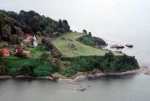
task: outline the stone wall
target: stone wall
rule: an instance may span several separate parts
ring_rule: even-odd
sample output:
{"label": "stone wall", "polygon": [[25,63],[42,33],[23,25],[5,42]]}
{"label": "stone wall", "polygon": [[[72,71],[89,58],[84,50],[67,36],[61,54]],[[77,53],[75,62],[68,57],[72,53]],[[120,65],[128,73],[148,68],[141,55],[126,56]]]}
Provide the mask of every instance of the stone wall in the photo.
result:
{"label": "stone wall", "polygon": [[62,56],[63,55],[61,51],[60,53],[60,50],[51,42],[48,43],[51,44],[54,50],[57,54]]}

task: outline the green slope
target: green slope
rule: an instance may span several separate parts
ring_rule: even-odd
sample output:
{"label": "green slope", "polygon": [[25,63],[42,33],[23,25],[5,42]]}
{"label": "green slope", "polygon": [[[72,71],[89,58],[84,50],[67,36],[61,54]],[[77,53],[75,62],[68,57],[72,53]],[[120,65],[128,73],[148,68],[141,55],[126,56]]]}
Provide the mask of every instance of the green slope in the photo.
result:
{"label": "green slope", "polygon": [[[53,43],[63,54],[64,55],[67,57],[71,57],[82,56],[88,56],[95,55],[102,56],[106,53],[110,51],[106,50],[94,48],[90,46],[85,45],[75,40],[78,38],[84,35],[85,34],[77,33],[68,33],[60,37],[53,41]],[[75,44],[75,45],[77,48],[77,50],[72,50],[69,48],[68,47],[68,43],[70,43]],[[115,55],[120,55],[119,53],[113,52]],[[66,39],[64,40],[60,39],[63,38],[62,37]],[[71,41],[67,40],[69,39],[73,40]]]}

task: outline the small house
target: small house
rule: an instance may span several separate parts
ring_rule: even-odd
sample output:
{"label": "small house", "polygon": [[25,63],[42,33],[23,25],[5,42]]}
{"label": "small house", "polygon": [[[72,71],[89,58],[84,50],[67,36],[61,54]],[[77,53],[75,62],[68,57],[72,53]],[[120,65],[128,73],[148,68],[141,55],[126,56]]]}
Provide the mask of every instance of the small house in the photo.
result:
{"label": "small house", "polygon": [[36,42],[36,37],[34,36],[28,35],[26,39],[23,40],[23,43],[26,44],[30,45],[31,44],[35,47],[39,46],[38,45],[37,40]]}
{"label": "small house", "polygon": [[10,53],[9,49],[5,48],[1,50],[3,51],[2,52],[3,56],[9,56],[10,54]]}

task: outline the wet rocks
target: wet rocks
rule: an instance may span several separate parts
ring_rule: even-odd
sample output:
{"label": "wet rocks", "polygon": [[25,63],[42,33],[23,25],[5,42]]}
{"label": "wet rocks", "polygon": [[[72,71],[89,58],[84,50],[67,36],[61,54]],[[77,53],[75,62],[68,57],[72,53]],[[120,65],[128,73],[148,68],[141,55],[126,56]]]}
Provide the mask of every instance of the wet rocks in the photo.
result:
{"label": "wet rocks", "polygon": [[133,48],[133,45],[131,44],[127,44],[124,46],[124,45],[113,44],[115,45],[111,45],[110,48],[122,49],[126,47],[125,46],[128,47],[129,48]]}
{"label": "wet rocks", "polygon": [[84,81],[88,79],[87,76],[88,75],[80,75],[74,78],[75,83],[76,82],[79,82]]}
{"label": "wet rocks", "polygon": [[76,82],[72,79],[64,79],[60,78],[56,81],[61,82],[63,82],[72,84],[76,84]]}
{"label": "wet rocks", "polygon": [[110,48],[123,49],[125,47],[123,45],[119,45],[118,44],[110,46]]}
{"label": "wet rocks", "polygon": [[80,86],[80,87],[76,89],[79,91],[85,91],[87,89],[85,87]]}
{"label": "wet rocks", "polygon": [[129,48],[132,48],[134,46],[130,44],[126,44],[125,46]]}
{"label": "wet rocks", "polygon": [[146,66],[142,66],[141,69],[142,73],[150,75],[150,68]]}

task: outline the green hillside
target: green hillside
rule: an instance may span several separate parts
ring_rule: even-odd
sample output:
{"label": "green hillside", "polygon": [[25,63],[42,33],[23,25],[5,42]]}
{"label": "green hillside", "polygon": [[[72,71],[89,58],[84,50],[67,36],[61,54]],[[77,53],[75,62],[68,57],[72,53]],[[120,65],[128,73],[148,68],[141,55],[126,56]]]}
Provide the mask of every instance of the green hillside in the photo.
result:
{"label": "green hillside", "polygon": [[[86,34],[76,33],[68,33],[64,35],[60,37],[53,41],[53,43],[63,54],[64,55],[67,57],[71,57],[84,56],[89,56],[93,55],[102,56],[109,52],[108,50],[98,49],[99,48],[94,48],[90,46],[85,45],[75,40],[82,36]],[[76,46],[77,50],[73,50],[68,47],[69,42],[70,44],[74,44]],[[114,52],[112,52],[116,55],[121,55],[121,54]]]}

